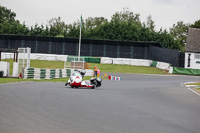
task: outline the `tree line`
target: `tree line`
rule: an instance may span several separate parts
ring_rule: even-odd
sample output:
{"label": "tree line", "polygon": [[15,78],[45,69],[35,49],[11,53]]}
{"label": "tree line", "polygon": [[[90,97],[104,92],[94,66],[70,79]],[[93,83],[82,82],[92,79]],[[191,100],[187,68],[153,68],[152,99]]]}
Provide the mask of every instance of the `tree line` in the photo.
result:
{"label": "tree line", "polygon": [[[178,22],[171,27],[169,31],[161,28],[158,32],[155,29],[155,24],[151,16],[152,15],[148,16],[146,22],[141,22],[140,18],[140,14],[136,14],[126,8],[121,11],[116,13],[112,16],[110,21],[103,17],[91,17],[87,18],[82,21],[82,38],[93,39],[119,40],[128,41],[155,41],[161,43],[165,48],[176,49],[183,51],[185,50],[185,46],[188,30],[189,27],[196,28],[200,28],[200,20],[195,21],[193,24],[184,23],[182,20]],[[63,37],[78,38],[80,30],[80,19],[71,24],[67,24],[59,17],[50,19],[46,25],[40,25],[36,24],[30,27],[26,26],[25,22],[20,23],[20,21],[15,19],[17,13],[15,13],[3,6],[0,6],[0,34],[25,35],[47,36],[50,37]]]}

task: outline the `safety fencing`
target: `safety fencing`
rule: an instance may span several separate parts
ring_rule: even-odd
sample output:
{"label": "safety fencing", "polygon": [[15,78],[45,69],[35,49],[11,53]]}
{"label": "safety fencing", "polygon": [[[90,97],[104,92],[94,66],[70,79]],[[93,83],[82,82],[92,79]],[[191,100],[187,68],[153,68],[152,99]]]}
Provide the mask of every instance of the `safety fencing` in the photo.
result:
{"label": "safety fencing", "polygon": [[[61,78],[70,77],[71,73],[73,73],[75,71],[80,71],[76,69],[48,69],[32,68],[25,68],[24,71],[23,78],[26,79],[50,79]],[[93,70],[89,69],[86,69],[86,73],[85,76],[93,76]]]}
{"label": "safety fencing", "polygon": [[[182,53],[178,50],[169,49],[163,48],[163,47],[160,43],[154,42],[142,42],[129,41],[107,40],[100,40],[86,39],[82,39],[81,42],[81,55],[84,56],[102,57],[121,58],[128,58],[141,59],[156,60],[162,62],[167,62],[171,64],[176,67],[184,67],[184,57],[185,59],[184,53]],[[53,37],[31,36],[9,35],[0,35],[0,48],[15,49],[21,47],[30,47],[33,54],[34,53],[43,53],[52,54],[73,55],[78,55],[79,44],[79,39],[77,38],[65,38]]]}
{"label": "safety fencing", "polygon": [[200,76],[200,69],[191,69],[176,67],[171,67],[169,73],[174,74],[188,75],[191,75]]}

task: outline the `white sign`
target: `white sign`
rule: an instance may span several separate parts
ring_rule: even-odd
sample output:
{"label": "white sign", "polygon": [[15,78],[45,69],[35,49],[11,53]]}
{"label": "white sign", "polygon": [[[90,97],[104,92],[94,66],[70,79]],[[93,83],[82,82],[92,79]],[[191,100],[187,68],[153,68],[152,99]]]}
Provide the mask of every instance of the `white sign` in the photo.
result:
{"label": "white sign", "polygon": [[194,56],[196,59],[200,59],[200,54],[195,54]]}
{"label": "white sign", "polygon": [[198,69],[200,69],[200,54],[198,53],[199,54],[195,53],[187,53],[186,51],[185,56],[185,68]]}

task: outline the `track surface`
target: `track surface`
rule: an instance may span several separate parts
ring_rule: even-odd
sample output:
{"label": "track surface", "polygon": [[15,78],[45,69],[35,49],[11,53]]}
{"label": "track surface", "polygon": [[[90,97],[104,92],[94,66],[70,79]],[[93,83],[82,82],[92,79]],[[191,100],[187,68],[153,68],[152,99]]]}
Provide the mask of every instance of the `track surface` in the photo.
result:
{"label": "track surface", "polygon": [[117,76],[121,76],[122,80],[120,81],[113,81],[103,80],[103,86],[94,90],[88,89],[73,89],[69,87],[64,87],[64,83],[57,83],[31,82],[11,84],[4,84],[0,85],[0,133],[200,133],[200,96],[181,86],[180,82],[195,81],[199,81],[200,77],[184,76],[164,76],[148,75],[126,74],[114,74]]}

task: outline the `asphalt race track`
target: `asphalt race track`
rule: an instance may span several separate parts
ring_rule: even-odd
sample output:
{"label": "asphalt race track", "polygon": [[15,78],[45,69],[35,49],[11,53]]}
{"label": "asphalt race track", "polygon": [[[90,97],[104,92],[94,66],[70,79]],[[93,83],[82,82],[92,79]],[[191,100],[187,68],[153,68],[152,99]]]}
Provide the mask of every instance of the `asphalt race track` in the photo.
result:
{"label": "asphalt race track", "polygon": [[90,89],[76,88],[65,87],[63,83],[31,82],[7,84],[0,84],[0,133],[200,133],[200,96],[194,93],[181,85],[180,83],[190,81],[199,81],[200,77],[186,76],[172,76],[150,75],[124,74],[112,74],[116,76],[121,76],[122,81],[115,81],[103,80],[103,86],[94,90]]}

